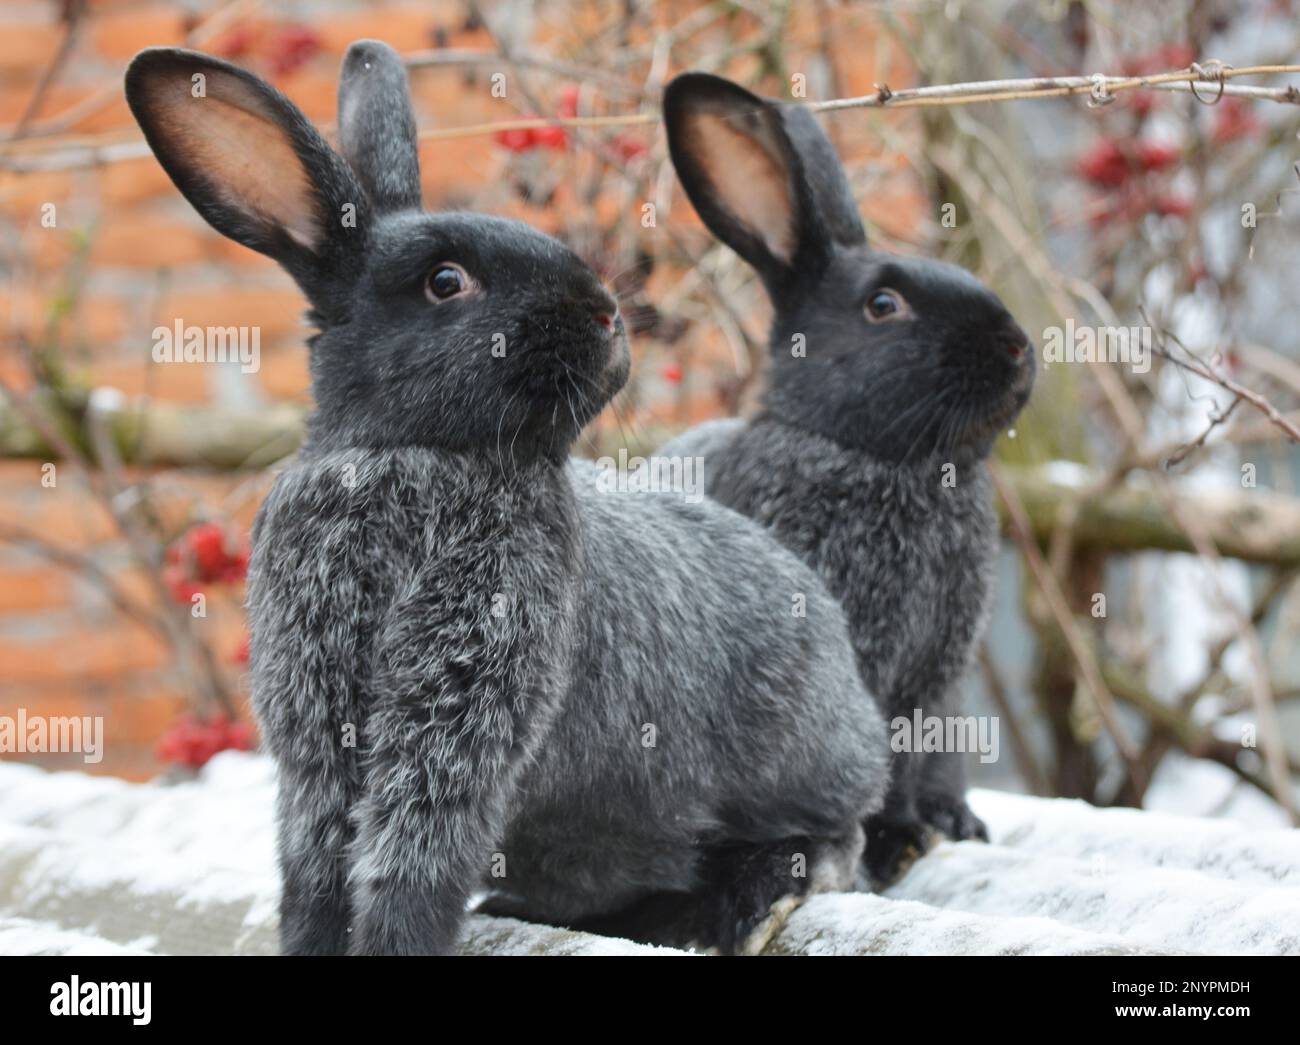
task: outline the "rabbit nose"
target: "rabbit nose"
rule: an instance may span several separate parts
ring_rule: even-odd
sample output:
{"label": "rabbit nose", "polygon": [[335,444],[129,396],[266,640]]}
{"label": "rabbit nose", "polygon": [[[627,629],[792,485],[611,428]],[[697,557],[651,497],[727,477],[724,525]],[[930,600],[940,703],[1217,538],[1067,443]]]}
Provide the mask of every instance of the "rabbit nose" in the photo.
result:
{"label": "rabbit nose", "polygon": [[1021,326],[1013,321],[1006,329],[998,339],[999,343],[1013,359],[1019,361],[1029,352],[1029,339],[1027,334]]}
{"label": "rabbit nose", "polygon": [[610,298],[603,302],[595,303],[593,310],[593,317],[598,327],[609,334],[614,334],[621,324],[620,311],[616,302]]}

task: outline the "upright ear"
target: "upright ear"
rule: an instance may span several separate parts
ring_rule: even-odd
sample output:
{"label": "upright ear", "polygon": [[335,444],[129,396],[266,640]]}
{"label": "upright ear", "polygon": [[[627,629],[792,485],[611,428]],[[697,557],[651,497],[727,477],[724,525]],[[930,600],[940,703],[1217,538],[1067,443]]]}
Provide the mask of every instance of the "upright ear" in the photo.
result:
{"label": "upright ear", "polygon": [[799,107],[781,105],[763,99],[725,79],[703,73],[686,73],[674,79],[665,90],[664,112],[671,158],[686,192],[703,221],[720,240],[730,246],[759,272],[773,297],[822,272],[829,261],[836,241],[848,245],[866,241],[844,173],[832,146],[812,114]]}
{"label": "upright ear", "polygon": [[339,85],[338,112],[339,141],[343,155],[358,177],[375,210],[381,213],[421,208],[421,196],[417,134],[405,67],[396,52],[384,42],[366,39],[352,44],[344,58]]}
{"label": "upright ear", "polygon": [[350,284],[362,268],[368,215],[365,196],[352,171],[297,108],[275,88],[242,69],[210,56],[179,49],[155,48],[140,52],[126,72],[126,98],[152,150],[181,193],[212,226],[229,238],[275,259],[293,276],[315,306],[327,316],[337,312],[340,288]]}

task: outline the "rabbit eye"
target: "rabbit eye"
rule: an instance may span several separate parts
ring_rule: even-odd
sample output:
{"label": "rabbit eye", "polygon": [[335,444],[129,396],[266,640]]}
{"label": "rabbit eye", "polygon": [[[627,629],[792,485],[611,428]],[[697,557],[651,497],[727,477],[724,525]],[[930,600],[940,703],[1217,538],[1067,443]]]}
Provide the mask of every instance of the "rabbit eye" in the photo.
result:
{"label": "rabbit eye", "polygon": [[445,263],[439,265],[431,272],[426,285],[426,296],[432,301],[437,302],[446,300],[470,289],[473,283],[463,269],[453,264]]}
{"label": "rabbit eye", "polygon": [[899,318],[910,313],[902,296],[892,289],[882,289],[874,292],[868,300],[865,310],[868,319],[873,322],[894,318]]}

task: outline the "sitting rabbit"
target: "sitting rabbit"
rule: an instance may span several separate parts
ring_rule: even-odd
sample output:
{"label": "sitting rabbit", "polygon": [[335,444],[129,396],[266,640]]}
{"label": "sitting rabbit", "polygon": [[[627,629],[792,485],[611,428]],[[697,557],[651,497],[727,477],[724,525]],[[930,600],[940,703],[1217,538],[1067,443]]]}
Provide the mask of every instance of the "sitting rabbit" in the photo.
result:
{"label": "sitting rabbit", "polygon": [[284,96],[254,75],[214,58],[173,48],[142,51],[126,73],[127,100],[153,151],[182,194],[217,231],[280,262],[311,301],[313,414],[301,454],[279,474],[257,517],[249,582],[252,696],[265,744],[277,763],[282,950],[289,953],[441,953],[453,950],[469,897],[485,889],[514,914],[576,925],[667,899],[700,943],[737,951],[772,922],[771,907],[813,889],[849,886],[862,848],[861,821],[883,801],[889,759],[883,721],[857,676],[842,610],[811,571],[753,522],[714,503],[605,489],[591,465],[567,461],[571,442],[626,381],[630,354],[616,303],[585,264],[562,244],[523,224],[469,213],[422,214],[416,132],[403,64],[385,44],[362,40],[348,49],[339,86],[339,155]]}
{"label": "sitting rabbit", "polygon": [[[957,712],[958,688],[988,614],[999,531],[985,464],[998,433],[1016,417],[1030,394],[1036,368],[1028,337],[995,295],[968,272],[948,264],[886,254],[869,247],[847,179],[829,140],[807,108],[767,101],[720,77],[689,72],[670,82],[663,101],[670,150],[680,181],[706,226],[757,270],[774,308],[766,389],[755,418],[707,423],[671,441],[660,454],[704,457],[704,484],[711,497],[763,523],[815,568],[845,608],[862,678],[890,721]],[[875,887],[893,881],[932,840],[934,829],[954,839],[988,838],[984,824],[968,809],[960,755],[895,753],[886,805],[867,825],[866,870]]]}

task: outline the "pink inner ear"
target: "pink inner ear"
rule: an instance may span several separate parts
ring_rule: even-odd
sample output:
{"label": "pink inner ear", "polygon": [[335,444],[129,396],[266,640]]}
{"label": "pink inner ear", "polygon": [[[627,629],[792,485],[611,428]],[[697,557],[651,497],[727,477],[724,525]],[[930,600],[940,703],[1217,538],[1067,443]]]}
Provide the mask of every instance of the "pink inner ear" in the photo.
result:
{"label": "pink inner ear", "polygon": [[313,250],[322,239],[322,227],[309,177],[285,133],[266,108],[261,98],[238,79],[210,71],[204,71],[206,96],[194,97],[192,80],[183,72],[170,74],[154,87],[156,126],[171,144],[169,154],[211,185],[226,203],[264,224],[278,225],[300,245]]}
{"label": "pink inner ear", "polygon": [[761,140],[769,135],[758,114],[730,115],[698,112],[691,115],[685,125],[687,140],[703,171],[711,183],[718,198],[735,219],[761,238],[770,253],[786,264],[792,260],[796,246],[796,236],[791,189],[786,171],[774,153],[775,143],[765,143]]}

